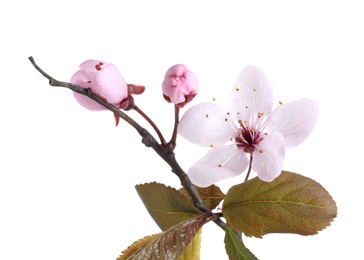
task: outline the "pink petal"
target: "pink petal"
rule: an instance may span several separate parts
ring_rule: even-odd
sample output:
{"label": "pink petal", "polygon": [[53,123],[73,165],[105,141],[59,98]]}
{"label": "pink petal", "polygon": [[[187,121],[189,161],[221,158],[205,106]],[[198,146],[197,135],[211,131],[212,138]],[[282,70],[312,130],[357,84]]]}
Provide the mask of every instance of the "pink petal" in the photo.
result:
{"label": "pink petal", "polygon": [[[167,70],[164,80],[162,84],[162,88],[164,96],[168,98],[171,102],[177,105],[178,104],[185,102],[187,97],[193,97],[196,96],[198,88],[198,80],[196,76],[192,72],[188,70],[186,66],[182,64],[176,64]],[[193,100],[191,98],[187,101]]]}
{"label": "pink petal", "polygon": [[227,115],[224,109],[219,105],[212,102],[207,103],[203,103],[193,106],[186,111],[180,121],[178,131],[183,137],[192,142],[199,145],[208,147],[211,146],[221,146],[239,134],[236,133],[237,129],[232,124],[230,120],[226,121]]}
{"label": "pink petal", "polygon": [[196,185],[202,187],[206,187],[219,181],[228,178],[236,176],[242,173],[247,167],[249,162],[247,158],[245,153],[235,145],[231,145],[212,149],[194,165],[189,169],[188,174],[192,182]]}
{"label": "pink petal", "polygon": [[277,110],[270,120],[268,126],[268,130],[272,132],[277,131],[282,133],[285,139],[286,147],[292,147],[296,146],[304,141],[309,135],[313,129],[316,123],[318,115],[319,108],[318,103],[309,99],[305,98],[299,100],[287,103],[277,109]]}
{"label": "pink petal", "polygon": [[[84,88],[92,88],[91,80],[90,76],[87,72],[80,70],[73,75],[71,79],[71,83],[78,85]],[[96,102],[83,95],[76,92],[73,92],[75,98],[81,105],[90,110],[95,111],[101,110],[105,110],[105,107],[104,107]]]}
{"label": "pink petal", "polygon": [[256,172],[258,176],[261,180],[269,182],[274,180],[278,176],[279,176],[282,170],[282,166],[284,159],[285,155],[284,136],[278,132],[274,132],[266,137],[264,140],[259,143],[259,148],[254,150],[253,156],[252,169]]}
{"label": "pink petal", "polygon": [[95,73],[93,81],[94,86],[93,90],[97,93],[103,97],[110,103],[114,104],[118,104],[128,96],[128,89],[127,84],[122,76],[118,70],[113,64],[108,63],[102,66],[103,69]]}
{"label": "pink petal", "polygon": [[258,112],[266,115],[270,113],[272,109],[273,103],[273,91],[270,83],[267,77],[261,70],[257,68],[252,66],[248,66],[242,70],[236,82],[232,95],[232,102],[235,112],[242,116],[237,118],[244,120],[257,116]]}
{"label": "pink petal", "polygon": [[96,72],[100,70],[96,68],[102,68],[103,65],[108,63],[102,61],[90,59],[80,64],[80,66],[79,66],[81,70],[92,72]]}

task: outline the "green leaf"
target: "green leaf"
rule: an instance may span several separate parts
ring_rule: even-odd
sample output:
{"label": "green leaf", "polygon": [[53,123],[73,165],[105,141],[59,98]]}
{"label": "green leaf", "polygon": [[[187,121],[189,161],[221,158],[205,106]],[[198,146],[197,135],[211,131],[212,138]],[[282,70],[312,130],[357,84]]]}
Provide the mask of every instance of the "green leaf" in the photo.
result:
{"label": "green leaf", "polygon": [[[203,225],[213,219],[209,213],[205,213],[194,218],[190,219],[170,228],[169,230],[157,235],[150,236],[136,242],[132,245],[119,256],[116,260],[134,259],[132,260],[143,259],[153,260],[156,259],[178,259],[186,249],[190,251],[186,254],[192,253],[190,259],[199,259],[199,249],[193,253],[188,247]],[[182,256],[181,260],[185,259]]]}
{"label": "green leaf", "polygon": [[281,175],[272,182],[264,182],[257,178],[255,178],[241,184],[232,187],[228,192],[225,197],[222,210],[224,216],[231,227],[242,232],[246,235],[260,237],[268,233],[294,233],[304,235],[312,235],[328,226],[337,214],[337,208],[335,202],[327,191],[318,183],[311,179],[295,173],[287,172],[283,171]]}
{"label": "green leaf", "polygon": [[225,244],[225,248],[230,260],[256,260],[259,258],[256,258],[254,254],[248,249],[245,246],[240,240],[237,236],[235,232],[228,226],[227,225],[225,232],[225,238],[224,240]]}
{"label": "green leaf", "polygon": [[[224,198],[224,194],[220,189],[219,187],[215,185],[211,185],[211,186],[203,188],[199,187],[196,187],[203,201],[208,208],[212,210],[216,208]],[[193,201],[191,197],[188,193],[184,188],[182,188],[178,191],[193,205]]]}
{"label": "green leaf", "polygon": [[157,183],[153,182],[136,186],[136,189],[145,206],[152,217],[159,227],[164,231],[177,224],[185,220],[192,218],[201,214],[201,212],[192,204],[185,199],[176,189]]}

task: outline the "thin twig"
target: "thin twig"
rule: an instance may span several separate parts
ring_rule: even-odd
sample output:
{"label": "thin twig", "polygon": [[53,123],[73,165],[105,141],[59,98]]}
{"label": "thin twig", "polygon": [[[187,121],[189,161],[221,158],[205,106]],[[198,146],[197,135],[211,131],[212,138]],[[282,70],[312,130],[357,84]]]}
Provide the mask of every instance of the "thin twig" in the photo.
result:
{"label": "thin twig", "polygon": [[155,124],[138,106],[134,105],[133,109],[141,115],[153,128],[157,134],[161,142],[162,146],[166,147],[167,145],[167,144],[164,137],[157,126]]}
{"label": "thin twig", "polygon": [[[66,82],[59,81],[55,79],[43,71],[36,63],[32,56],[28,58],[32,64],[44,77],[48,79],[51,86],[58,87],[64,87],[86,96],[100,104],[109,110],[113,112],[132,126],[142,137],[143,142],[147,147],[151,147],[171,168],[173,173],[174,173],[179,177],[181,184],[186,190],[189,194],[193,200],[196,207],[203,212],[207,212],[213,214],[209,208],[205,205],[200,195],[195,186],[191,181],[188,176],[183,170],[178,163],[173,152],[165,147],[159,144],[156,140],[147,130],[142,127],[135,121],[119,109],[113,105],[109,103],[99,96],[93,92],[90,88],[86,89],[74,84]],[[226,224],[219,218],[213,221],[220,227],[225,230]]]}
{"label": "thin twig", "polygon": [[170,148],[173,150],[176,146],[177,133],[179,122],[179,114],[180,108],[176,106],[174,106],[175,110],[174,125],[174,127],[171,139],[169,143]]}

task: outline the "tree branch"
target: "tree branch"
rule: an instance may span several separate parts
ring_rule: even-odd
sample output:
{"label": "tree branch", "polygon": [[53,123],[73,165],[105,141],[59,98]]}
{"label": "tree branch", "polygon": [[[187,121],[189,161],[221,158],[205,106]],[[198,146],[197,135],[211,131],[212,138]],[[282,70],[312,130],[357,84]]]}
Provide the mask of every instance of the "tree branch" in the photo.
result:
{"label": "tree branch", "polygon": [[[66,82],[59,81],[55,79],[42,70],[36,63],[32,56],[28,58],[32,64],[43,76],[49,80],[49,85],[56,87],[64,87],[81,94],[86,96],[100,104],[109,110],[113,112],[132,126],[142,137],[142,141],[147,147],[151,147],[171,168],[173,173],[177,175],[180,180],[181,184],[187,191],[192,198],[194,202],[195,206],[203,212],[207,212],[213,214],[209,208],[205,205],[200,195],[195,186],[191,181],[186,173],[185,173],[176,160],[174,152],[166,148],[161,146],[156,140],[147,130],[142,127],[135,121],[119,109],[113,105],[109,103],[99,96],[93,92],[90,88],[86,89],[74,84]],[[217,225],[223,229],[225,229],[225,223],[219,218],[214,221]]]}

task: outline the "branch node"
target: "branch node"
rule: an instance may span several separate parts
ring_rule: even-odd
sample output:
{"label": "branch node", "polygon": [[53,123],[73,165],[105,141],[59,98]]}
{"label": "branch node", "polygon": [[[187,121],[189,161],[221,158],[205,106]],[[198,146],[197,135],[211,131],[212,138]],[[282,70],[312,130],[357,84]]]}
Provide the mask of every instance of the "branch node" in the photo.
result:
{"label": "branch node", "polygon": [[143,137],[142,139],[142,143],[147,147],[151,147],[152,145],[150,140],[148,139],[150,138]]}

